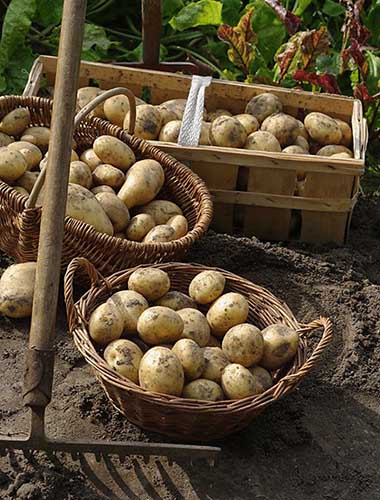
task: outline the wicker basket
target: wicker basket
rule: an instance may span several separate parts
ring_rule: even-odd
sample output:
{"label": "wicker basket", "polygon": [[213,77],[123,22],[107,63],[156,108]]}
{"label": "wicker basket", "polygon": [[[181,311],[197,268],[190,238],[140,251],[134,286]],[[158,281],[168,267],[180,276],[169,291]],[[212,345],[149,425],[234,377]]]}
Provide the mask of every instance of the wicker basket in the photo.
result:
{"label": "wicker basket", "polygon": [[[160,197],[171,199],[180,206],[189,223],[189,232],[183,237],[175,241],[164,243],[147,244],[129,241],[102,234],[96,231],[89,225],[66,216],[62,264],[63,270],[74,257],[81,256],[88,258],[103,274],[107,275],[118,270],[144,263],[161,262],[181,259],[190,246],[206,232],[212,218],[212,204],[210,195],[203,181],[189,169],[168,154],[164,153],[157,148],[138,138],[130,135],[121,129],[97,118],[93,118],[78,124],[74,136],[80,152],[90,147],[97,137],[104,134],[118,137],[132,148],[139,159],[150,158],[159,161],[165,172],[165,184]],[[34,208],[31,195],[29,199],[20,194],[7,184],[0,181],[0,249],[20,262],[34,261],[37,257],[41,212],[41,207]],[[31,125],[36,126],[50,126],[52,101],[44,98],[30,97],[5,96],[0,98],[0,118],[12,110],[20,106],[27,107],[31,114]]]}
{"label": "wicker basket", "polygon": [[[321,318],[307,325],[300,325],[287,306],[266,290],[238,276],[219,269],[226,277],[226,290],[240,292],[246,296],[250,306],[249,321],[262,328],[274,323],[282,322],[300,331],[300,342],[297,354],[291,365],[275,373],[275,385],[262,394],[235,401],[206,402],[149,392],[121,376],[110,368],[101,356],[101,352],[94,347],[87,330],[87,322],[92,311],[110,295],[118,290],[127,288],[127,281],[134,269],[119,272],[105,279],[95,270],[94,266],[84,259],[78,258],[71,262],[65,276],[65,298],[70,330],[73,335],[75,344],[88,363],[92,366],[97,377],[114,407],[132,422],[144,429],[157,432],[190,442],[206,442],[222,438],[245,427],[270,404],[294,390],[303,377],[310,371],[332,339],[332,325],[329,319]],[[186,293],[190,282],[196,274],[208,268],[197,264],[168,263],[155,265],[169,274],[173,288]],[[76,272],[84,269],[91,279],[92,287],[79,301],[74,304],[74,290],[73,283]],[[323,327],[322,337],[314,351],[309,356],[307,348],[306,334]]]}

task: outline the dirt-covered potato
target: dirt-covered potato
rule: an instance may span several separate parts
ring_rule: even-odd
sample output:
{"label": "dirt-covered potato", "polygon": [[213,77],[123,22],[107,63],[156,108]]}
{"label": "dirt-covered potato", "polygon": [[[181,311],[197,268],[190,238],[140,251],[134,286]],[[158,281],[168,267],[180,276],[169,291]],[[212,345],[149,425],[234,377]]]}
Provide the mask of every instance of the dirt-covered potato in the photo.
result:
{"label": "dirt-covered potato", "polygon": [[129,146],[117,138],[112,136],[103,135],[94,140],[93,149],[96,155],[106,164],[110,164],[124,171],[128,170],[136,160],[134,153]]}
{"label": "dirt-covered potato", "polygon": [[297,146],[306,151],[309,151],[310,147],[308,142],[304,137],[299,135],[300,136],[297,136],[294,142],[294,145]]}
{"label": "dirt-covered potato", "polygon": [[193,308],[186,307],[177,311],[180,316],[183,320],[184,326],[181,337],[195,341],[200,347],[207,347],[210,337],[210,327],[205,316],[199,311]]}
{"label": "dirt-covered potato", "polygon": [[162,225],[157,225],[147,233],[143,240],[144,243],[163,243],[172,241],[177,238],[175,230],[173,227],[166,224]]}
{"label": "dirt-covered potato", "polygon": [[125,181],[118,194],[119,197],[129,209],[138,205],[143,205],[152,201],[157,195],[163,186],[165,179],[165,174],[163,169],[158,161],[151,159],[144,159],[136,162],[129,170],[126,175]]}
{"label": "dirt-covered potato", "polygon": [[86,150],[80,155],[80,160],[84,162],[88,165],[92,172],[96,169],[96,167],[102,164],[103,163],[101,159],[96,155],[95,151],[91,148]]}
{"label": "dirt-covered potato", "polygon": [[29,197],[29,193],[26,189],[21,186],[13,186],[13,189],[23,196]]}
{"label": "dirt-covered potato", "polygon": [[28,170],[32,170],[33,168],[37,167],[42,159],[42,154],[40,149],[32,143],[24,141],[17,141],[9,144],[8,149],[12,150],[16,150],[20,152],[24,157],[26,161],[28,166]]}
{"label": "dirt-covered potato", "polygon": [[350,147],[352,143],[352,131],[350,125],[346,122],[342,120],[338,119],[335,119],[335,120],[339,127],[341,131],[342,135],[341,144],[347,147]]}
{"label": "dirt-covered potato", "polygon": [[245,114],[240,114],[235,116],[235,117],[244,127],[246,131],[247,135],[257,131],[260,127],[260,125],[258,121],[252,114],[244,113]]}
{"label": "dirt-covered potato", "polygon": [[23,188],[29,193],[31,192],[35,183],[36,182],[39,175],[39,172],[34,172],[26,171],[17,181],[18,186],[22,187]]}
{"label": "dirt-covered potato", "polygon": [[281,152],[281,145],[277,139],[272,133],[264,131],[259,130],[248,135],[245,145],[245,149],[260,151],[277,152]]}
{"label": "dirt-covered potato", "polygon": [[222,346],[220,339],[217,338],[212,335],[210,335],[209,342],[208,340],[207,347],[217,347],[221,348]]}
{"label": "dirt-covered potato", "polygon": [[230,111],[223,109],[216,109],[215,111],[211,111],[207,113],[207,120],[208,122],[212,122],[217,118],[223,116],[232,116],[232,114]]}
{"label": "dirt-covered potato", "polygon": [[264,342],[264,351],[263,356],[259,364],[265,368],[270,370],[279,368],[291,360],[295,355],[297,351],[299,342],[299,337],[297,332],[288,326],[281,324],[275,324],[269,326],[262,331]]}
{"label": "dirt-covered potato", "polygon": [[9,136],[17,136],[21,135],[24,131],[30,124],[30,112],[28,108],[16,108],[10,112],[5,115],[0,123],[0,131],[5,134]]}
{"label": "dirt-covered potato", "polygon": [[180,207],[173,202],[165,200],[154,200],[149,203],[139,208],[139,213],[143,213],[151,215],[156,225],[166,224],[168,221],[170,219],[176,215],[184,215]]}
{"label": "dirt-covered potato", "polygon": [[225,277],[218,271],[206,270],[208,271],[202,271],[193,278],[189,286],[189,295],[194,301],[200,304],[208,304],[220,297],[223,292],[225,285]]}
{"label": "dirt-covered potato", "polygon": [[99,185],[101,186],[97,186],[91,189],[91,192],[96,195],[97,194],[103,192],[111,193],[116,194],[114,189],[112,187],[105,185]]}
{"label": "dirt-covered potato", "polygon": [[180,215],[175,215],[177,216],[172,217],[167,221],[167,225],[172,226],[175,231],[175,238],[178,239],[186,235],[188,231],[188,224],[187,220],[184,216]]}
{"label": "dirt-covered potato", "polygon": [[[191,298],[185,294],[179,291],[173,291],[168,292],[155,303],[155,305],[167,307],[171,308],[175,311],[179,311],[183,309],[191,308],[196,310],[197,306]],[[184,320],[185,326],[186,328],[186,323]]]}
{"label": "dirt-covered potato", "polygon": [[336,120],[325,114],[317,112],[311,112],[305,117],[304,124],[307,131],[310,136],[313,140],[319,144],[323,145],[336,144],[340,144],[342,137],[342,132]]}
{"label": "dirt-covered potato", "polygon": [[262,387],[247,368],[237,363],[234,363],[229,365],[224,369],[221,380],[222,388],[227,398],[236,400],[245,398],[262,392]]}
{"label": "dirt-covered potato", "polygon": [[184,384],[184,375],[182,366],[178,358],[170,349],[163,347],[154,347],[145,353],[140,363],[139,372],[139,378],[140,386],[148,391],[179,396],[181,395]]}
{"label": "dirt-covered potato", "polygon": [[[77,106],[81,109],[89,103],[96,97],[104,92],[102,89],[95,87],[87,86],[89,87],[83,87],[78,89],[77,94]],[[104,103],[100,103],[90,114],[97,117],[101,118],[105,118],[104,109]]]}
{"label": "dirt-covered potato", "polygon": [[169,276],[166,272],[161,269],[150,267],[136,269],[130,276],[128,282],[128,288],[141,294],[149,301],[154,301],[164,296],[169,290],[171,286]]}
{"label": "dirt-covered potato", "polygon": [[7,149],[9,147],[5,147],[0,150],[0,179],[5,182],[11,182],[15,181],[22,176],[27,170],[28,166],[26,161],[23,155],[19,151]]}
{"label": "dirt-covered potato", "polygon": [[205,367],[205,360],[202,349],[195,341],[186,338],[182,338],[176,342],[172,348],[172,352],[177,356],[180,361],[184,371],[185,379],[188,380],[194,380],[200,377]]}
{"label": "dirt-covered potato", "polygon": [[336,153],[330,156],[330,158],[347,159],[352,159],[352,154],[349,154],[345,152],[341,152],[343,153]]}
{"label": "dirt-covered potato", "polygon": [[235,326],[228,330],[222,341],[222,349],[228,358],[230,362],[239,364],[245,367],[249,367],[259,362],[263,355],[264,343],[261,331],[253,325],[247,323],[243,323]]}
{"label": "dirt-covered potato", "polygon": [[155,222],[151,215],[142,213],[132,217],[127,227],[126,232],[126,236],[128,240],[141,242],[151,229],[155,227]]}
{"label": "dirt-covered potato", "polygon": [[201,130],[201,131],[199,139],[199,144],[202,145],[211,145],[210,132],[211,127],[211,123],[203,122],[202,121]]}
{"label": "dirt-covered potato", "polygon": [[129,222],[130,218],[129,210],[116,194],[110,193],[102,192],[97,194],[96,193],[96,198],[100,204],[111,221],[113,225],[115,233],[119,232],[123,232],[126,228]]}
{"label": "dirt-covered potato", "polygon": [[24,130],[23,134],[21,137],[21,141],[29,142],[37,146],[43,151],[47,151],[49,143],[50,137],[50,129],[47,127],[39,127],[30,127]]}
{"label": "dirt-covered potato", "polygon": [[15,142],[14,138],[2,132],[0,132],[0,147],[4,147],[9,145]]}
{"label": "dirt-covered potato", "polygon": [[120,339],[111,342],[106,348],[104,352],[104,358],[110,367],[121,375],[138,384],[138,376],[140,363],[143,356],[143,353],[139,347],[132,341],[124,339]]}
{"label": "dirt-covered potato", "polygon": [[254,377],[262,387],[264,392],[271,387],[272,387],[273,383],[273,379],[271,373],[264,368],[260,366],[253,366],[249,368],[249,370]]}
{"label": "dirt-covered potato", "polygon": [[94,170],[92,174],[92,178],[95,184],[100,185],[105,185],[110,186],[113,190],[117,190],[124,184],[125,180],[125,174],[120,169],[113,166],[109,164],[99,164]]}
{"label": "dirt-covered potato", "polygon": [[309,152],[301,147],[297,145],[292,145],[285,147],[282,151],[283,153],[290,154],[309,154]]}
{"label": "dirt-covered potato", "polygon": [[326,145],[319,149],[316,154],[319,156],[331,156],[337,154],[345,153],[351,157],[352,158],[353,157],[353,153],[346,146],[340,145]]}
{"label": "dirt-covered potato", "polygon": [[[126,113],[130,111],[129,100],[127,96],[122,94],[120,95],[112,96],[105,101],[103,105],[104,109],[104,114],[107,119],[112,123],[122,128],[124,121]],[[136,107],[137,106],[141,105],[146,103],[135,96]]]}
{"label": "dirt-covered potato", "polygon": [[222,376],[223,371],[229,363],[228,359],[220,347],[205,347],[203,350],[203,354],[206,362],[204,371],[202,372],[201,377],[202,378],[214,381],[215,382],[220,383]]}
{"label": "dirt-covered potato", "polygon": [[182,395],[183,398],[193,399],[207,401],[220,401],[224,399],[224,395],[220,385],[213,381],[205,379],[197,379],[189,383],[184,387]]}
{"label": "dirt-covered potato", "polygon": [[0,313],[8,317],[17,318],[29,317],[32,313],[32,308],[35,282],[36,262],[27,262],[25,263],[13,264],[4,271],[0,279]]}
{"label": "dirt-covered potato", "polygon": [[148,301],[140,293],[130,290],[122,290],[112,295],[109,300],[113,302],[119,309],[122,315],[124,324],[123,327],[123,334],[129,336],[133,336],[137,334],[137,323],[140,316],[149,306]]}
{"label": "dirt-covered potato", "polygon": [[220,116],[212,122],[210,130],[210,138],[212,145],[224,147],[240,148],[244,146],[247,138],[247,134],[243,125],[236,118],[228,116]]}
{"label": "dirt-covered potato", "polygon": [[137,330],[141,339],[148,345],[156,345],[175,342],[180,339],[184,326],[183,320],[182,319],[177,312],[169,308],[161,306],[153,306],[144,311],[139,318],[137,324]]}
{"label": "dirt-covered potato", "polygon": [[307,141],[309,140],[309,136],[304,124],[301,120],[296,119],[299,129],[298,127],[297,137],[301,137]]}
{"label": "dirt-covered potato", "polygon": [[118,307],[111,301],[107,301],[96,308],[91,314],[88,327],[90,336],[97,344],[106,345],[115,340],[119,339],[123,333],[124,323],[123,317]]}
{"label": "dirt-covered potato", "polygon": [[173,120],[182,120],[184,112],[186,105],[186,99],[171,99],[173,100],[166,101],[160,104],[157,108],[161,115],[162,116],[163,124]]}
{"label": "dirt-covered potato", "polygon": [[159,135],[159,141],[177,143],[180,130],[182,121],[178,120],[174,120],[167,122],[161,129]]}
{"label": "dirt-covered potato", "polygon": [[235,292],[230,292],[221,296],[212,304],[207,313],[207,319],[210,326],[212,334],[218,337],[222,336],[231,328],[236,325],[243,323],[247,320],[249,309],[248,302],[244,296]]}
{"label": "dirt-covered potato", "polygon": [[256,96],[251,99],[247,104],[245,109],[245,113],[251,114],[261,123],[269,116],[273,114],[278,113],[282,111],[282,104],[279,98],[273,94],[268,93],[264,93]]}
{"label": "dirt-covered potato", "polygon": [[266,118],[263,122],[261,126],[261,130],[272,133],[277,139],[282,147],[284,147],[293,144],[296,138],[299,134],[299,125],[297,120],[293,117],[285,113],[277,113]]}
{"label": "dirt-covered potato", "polygon": [[80,185],[88,189],[90,189],[92,185],[92,174],[90,169],[87,164],[81,161],[74,161],[70,163],[69,180],[70,183]]}
{"label": "dirt-covered potato", "polygon": [[[162,120],[160,112],[158,108],[152,105],[148,104],[144,104],[136,107],[136,120],[134,132],[134,135],[140,138],[148,140],[154,140],[158,138],[162,124],[161,120]],[[123,126],[124,130],[129,128],[130,114],[129,110],[125,116]]]}

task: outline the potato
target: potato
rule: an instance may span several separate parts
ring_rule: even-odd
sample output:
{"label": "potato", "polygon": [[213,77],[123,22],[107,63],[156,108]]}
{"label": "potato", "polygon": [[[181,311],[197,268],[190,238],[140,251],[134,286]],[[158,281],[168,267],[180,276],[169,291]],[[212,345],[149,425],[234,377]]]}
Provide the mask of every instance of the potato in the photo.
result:
{"label": "potato", "polygon": [[126,236],[129,240],[136,241],[142,241],[144,238],[155,225],[154,220],[151,215],[147,214],[139,214],[133,217],[132,217],[127,227],[126,232]]}
{"label": "potato", "polygon": [[263,367],[271,370],[279,368],[290,361],[295,355],[298,349],[299,337],[297,332],[288,326],[281,324],[275,324],[269,326],[262,331],[264,342],[264,351],[263,356],[259,364]]}
{"label": "potato", "polygon": [[77,184],[82,186],[90,190],[92,183],[92,176],[91,171],[87,164],[81,161],[72,161],[70,164],[69,178],[69,182],[73,184]]}
{"label": "potato", "polygon": [[139,213],[143,213],[151,215],[156,225],[166,224],[170,219],[176,215],[183,215],[183,213],[179,206],[174,203],[170,201],[162,200],[154,200],[139,209]]}
{"label": "potato", "polygon": [[104,352],[104,358],[110,367],[118,373],[127,378],[136,384],[138,384],[138,377],[140,362],[143,356],[143,353],[139,347],[133,342],[124,339],[120,339],[111,342],[106,348]]}
{"label": "potato", "polygon": [[223,109],[216,109],[215,111],[209,112],[207,114],[207,120],[208,122],[212,122],[217,118],[223,116],[232,116],[232,113],[227,110]]}
{"label": "potato", "polygon": [[133,336],[137,334],[137,323],[140,316],[149,306],[148,301],[140,293],[130,290],[123,290],[113,294],[109,300],[113,302],[120,310],[124,321],[123,334],[129,336]]}
{"label": "potato", "polygon": [[221,348],[222,346],[221,341],[212,335],[210,335],[209,342],[208,340],[207,347],[217,347]]}
{"label": "potato", "polygon": [[195,341],[186,338],[182,338],[175,343],[171,351],[177,356],[180,361],[183,368],[184,374],[186,380],[193,380],[199,378],[202,373],[204,369],[206,364],[202,349]]}
{"label": "potato", "polygon": [[318,143],[322,145],[337,144],[341,143],[342,137],[342,133],[340,128],[337,122],[332,118],[322,113],[316,112],[311,112],[305,117],[304,124],[307,131],[311,138]]}
{"label": "potato", "polygon": [[31,117],[30,116],[30,112],[28,108],[16,108],[10,112],[5,115],[0,123],[0,131],[5,134],[9,136],[20,136],[29,125]]}
{"label": "potato", "polygon": [[[103,104],[104,108],[104,114],[107,119],[112,123],[122,128],[124,121],[126,113],[130,111],[129,100],[126,95],[117,95],[107,99]],[[146,103],[140,99],[135,97],[136,106],[138,106]]]}
{"label": "potato", "polygon": [[235,117],[244,127],[246,131],[247,135],[257,131],[260,127],[260,125],[258,121],[253,115],[246,113],[242,114],[240,114],[235,116]]}
{"label": "potato", "polygon": [[172,226],[175,231],[175,238],[178,239],[186,235],[188,231],[188,224],[187,220],[184,216],[180,215],[177,215],[172,217],[167,221],[167,225]]}
{"label": "potato", "polygon": [[259,362],[263,355],[264,347],[264,341],[260,330],[252,324],[244,323],[235,326],[228,330],[222,341],[222,350],[226,355],[230,362],[239,364],[245,367],[249,367]]}
{"label": "potato", "polygon": [[136,160],[134,153],[129,146],[117,138],[112,136],[103,135],[94,140],[93,149],[96,155],[101,159],[104,164],[110,164],[124,171],[128,170]]}
{"label": "potato", "polygon": [[10,136],[2,132],[0,132],[0,147],[4,147],[9,145],[15,142],[13,137]]}
{"label": "potato", "polygon": [[[100,95],[104,92],[102,89],[95,87],[87,86],[89,87],[83,87],[78,89],[77,94],[77,104],[80,109],[84,107],[89,103],[94,100],[94,98]],[[100,103],[91,113],[91,115],[101,118],[105,118],[104,109],[104,103]]]}
{"label": "potato", "polygon": [[259,131],[251,133],[253,134],[248,135],[247,140],[244,147],[246,149],[258,151],[281,152],[281,146],[279,142],[275,136],[269,132],[263,131]]}
{"label": "potato", "polygon": [[284,147],[293,144],[299,134],[299,124],[295,118],[285,113],[277,113],[266,118],[263,122],[261,126],[261,130],[272,133],[277,139],[282,147]]}
{"label": "potato", "polygon": [[80,160],[84,162],[88,165],[92,172],[96,169],[97,166],[103,163],[102,161],[96,154],[92,148],[85,150],[80,156]]}
{"label": "potato", "polygon": [[48,148],[50,137],[50,129],[47,127],[39,127],[30,127],[26,129],[21,137],[21,141],[29,142],[39,147],[42,151],[46,151]]}
{"label": "potato", "polygon": [[[154,304],[160,306],[168,307],[176,311],[189,308],[193,309],[197,309],[197,306],[193,300],[188,296],[181,292],[177,291],[169,291]],[[185,325],[186,327],[186,323],[184,320]]]}
{"label": "potato", "polygon": [[144,243],[161,243],[173,241],[177,238],[175,230],[172,226],[166,225],[158,225],[151,229],[148,233],[143,240]]}
{"label": "potato", "polygon": [[[134,135],[140,138],[148,140],[154,140],[158,138],[162,124],[161,120],[161,115],[159,109],[152,105],[148,104],[144,104],[136,107],[136,120],[134,132]],[[124,130],[129,128],[130,114],[129,110],[125,116],[123,126]]]}
{"label": "potato", "polygon": [[163,186],[165,179],[165,173],[160,163],[152,159],[145,159],[137,162],[128,170],[125,181],[118,194],[119,197],[129,209],[135,206],[147,204],[155,198]]}
{"label": "potato", "polygon": [[262,386],[263,390],[262,392],[264,392],[268,389],[273,386],[273,380],[272,376],[269,371],[259,366],[252,366],[249,370],[250,372],[261,386]]}
{"label": "potato", "polygon": [[237,148],[243,147],[247,138],[247,134],[243,125],[236,118],[227,116],[220,116],[212,122],[210,130],[210,136],[211,144],[218,146]]}
{"label": "potato", "polygon": [[42,154],[40,149],[32,143],[24,141],[19,141],[11,143],[7,148],[11,150],[16,150],[20,152],[24,157],[27,163],[28,170],[32,170],[33,168],[37,167],[42,159]]}
{"label": "potato", "polygon": [[106,345],[111,342],[120,338],[123,332],[124,322],[121,312],[114,302],[110,301],[107,301],[96,308],[91,314],[88,328],[90,336],[97,344]]}
{"label": "potato", "polygon": [[347,147],[351,146],[352,140],[352,131],[350,125],[344,121],[339,119],[335,119],[335,120],[339,127],[341,131],[342,135],[341,144]]}
{"label": "potato", "polygon": [[182,122],[179,120],[174,120],[168,122],[161,128],[158,139],[159,141],[176,143],[178,142],[178,138]]}
{"label": "potato", "polygon": [[155,345],[175,342],[180,339],[184,326],[183,320],[178,313],[169,308],[160,306],[153,306],[144,311],[139,318],[137,324],[137,330],[141,339],[148,345]]}
{"label": "potato", "polygon": [[309,152],[301,147],[297,145],[292,145],[285,147],[282,151],[283,153],[290,154],[309,154]]}
{"label": "potato", "polygon": [[199,144],[202,145],[211,145],[210,134],[211,124],[206,122],[202,122],[201,129],[201,131],[199,139]]}
{"label": "potato", "polygon": [[92,177],[95,184],[100,185],[106,185],[116,190],[122,186],[125,181],[125,175],[120,169],[113,166],[109,164],[99,164],[92,173]]}
{"label": "potato", "polygon": [[236,400],[245,398],[262,392],[262,387],[247,368],[239,364],[234,363],[227,366],[224,370],[221,378],[221,382],[223,390],[228,399],[232,399]]}
{"label": "potato", "polygon": [[352,154],[349,154],[345,152],[341,152],[343,153],[336,153],[330,156],[330,158],[347,159],[352,159]]}
{"label": "potato", "polygon": [[[178,121],[180,122],[182,121],[178,119],[178,117],[177,113],[172,110],[163,108],[164,107],[158,106],[155,108],[159,111],[161,118],[161,127],[162,125],[161,131],[164,126],[170,122],[174,122]],[[177,141],[173,141],[171,142],[175,142]],[[182,119],[182,114],[181,117]]]}
{"label": "potato", "polygon": [[28,166],[26,161],[23,155],[18,151],[13,150],[9,150],[8,147],[5,147],[0,150],[0,179],[5,182],[9,183],[14,181],[21,177],[26,171]]}
{"label": "potato", "polygon": [[17,181],[18,186],[22,187],[23,188],[29,193],[31,192],[35,183],[36,182],[39,175],[39,172],[34,172],[26,171]]}
{"label": "potato", "polygon": [[182,120],[184,112],[186,105],[186,99],[171,99],[173,100],[166,101],[160,104],[157,108],[161,115],[163,120],[163,123],[167,123],[168,121],[175,120]]}
{"label": "potato", "polygon": [[353,157],[353,153],[346,147],[342,145],[326,145],[319,149],[316,154],[319,156],[331,156],[335,154],[339,154],[344,153],[348,155],[349,155],[351,159]]}
{"label": "potato", "polygon": [[300,120],[296,119],[296,120],[298,124],[298,128],[297,137],[301,137],[307,141],[309,140],[309,135],[305,127],[304,123]]}
{"label": "potato", "polygon": [[225,399],[223,392],[221,388],[217,383],[210,380],[204,379],[198,379],[189,383],[184,387],[182,395],[183,398],[200,400],[213,402],[218,401]]}
{"label": "potato", "polygon": [[25,262],[27,263],[14,264],[7,268],[3,273],[0,279],[0,313],[11,318],[21,318],[31,316],[35,281],[36,266],[36,262]]}
{"label": "potato", "polygon": [[99,185],[101,186],[97,186],[91,189],[91,192],[96,195],[97,194],[103,192],[111,193],[116,194],[113,188],[109,186],[105,185]]}
{"label": "potato", "polygon": [[205,368],[201,375],[201,378],[211,380],[215,382],[220,383],[222,376],[223,371],[229,363],[228,359],[222,350],[218,347],[205,347],[203,350],[204,357],[206,361]]}
{"label": "potato", "polygon": [[180,396],[182,392],[184,384],[184,375],[182,366],[176,355],[168,349],[164,347],[154,347],[145,353],[140,363],[139,372],[139,381],[141,387],[149,391]]}
{"label": "potato", "polygon": [[20,186],[13,186],[13,189],[19,193],[20,195],[24,196],[29,197],[29,192],[24,188]]}
{"label": "potato", "polygon": [[202,304],[208,304],[220,297],[223,292],[225,285],[225,277],[218,271],[207,270],[199,273],[192,280],[189,286],[189,296],[196,302]]}
{"label": "potato", "polygon": [[230,328],[246,321],[248,316],[249,308],[248,302],[244,296],[238,293],[230,292],[219,297],[211,306],[207,314],[207,319],[211,329],[211,331],[215,336],[220,337],[224,335]]}
{"label": "potato", "polygon": [[[39,165],[40,170],[43,170],[47,165],[48,155],[48,151],[40,162]],[[75,150],[72,150],[71,153],[70,162],[79,160],[79,158]]]}
{"label": "potato", "polygon": [[116,234],[115,232],[113,236],[116,238],[123,239],[125,240],[126,238],[125,234],[122,232],[117,232]]}
{"label": "potato", "polygon": [[201,347],[207,346],[210,338],[210,327],[205,316],[199,311],[193,308],[188,307],[178,310],[178,313],[183,320],[184,326],[181,337],[185,339],[190,339],[194,341]]}
{"label": "potato", "polygon": [[150,267],[143,267],[135,270],[130,276],[128,282],[128,288],[141,294],[149,301],[154,301],[164,296],[170,290],[170,282],[169,275],[161,269]]}
{"label": "potato", "polygon": [[66,215],[78,220],[82,221],[92,226],[96,231],[107,234],[112,236],[114,232],[112,224],[106,213],[96,198],[94,194],[82,186],[75,184],[68,184],[68,191],[66,209]]}
{"label": "potato", "polygon": [[125,231],[130,219],[130,215],[128,210],[124,203],[120,200],[116,194],[110,193],[102,192],[95,195],[98,201],[111,221],[113,225],[115,233]]}
{"label": "potato", "polygon": [[294,142],[294,145],[301,147],[303,150],[308,151],[310,147],[308,142],[304,137],[299,135],[300,136],[297,136]]}
{"label": "potato", "polygon": [[273,114],[278,113],[282,111],[282,104],[279,98],[273,94],[267,93],[262,93],[252,98],[247,104],[245,109],[245,113],[251,114],[261,123],[269,116]]}

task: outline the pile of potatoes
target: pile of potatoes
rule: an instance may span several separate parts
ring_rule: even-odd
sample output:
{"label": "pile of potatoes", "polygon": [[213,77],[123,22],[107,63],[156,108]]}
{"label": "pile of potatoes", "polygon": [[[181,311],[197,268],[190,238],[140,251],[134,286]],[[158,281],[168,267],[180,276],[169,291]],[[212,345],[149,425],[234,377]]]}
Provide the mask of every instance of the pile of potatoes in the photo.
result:
{"label": "pile of potatoes", "polygon": [[[71,157],[66,215],[91,225],[96,231],[120,238],[138,242],[151,243],[167,242],[183,237],[188,231],[188,223],[180,207],[171,201],[156,199],[165,182],[165,173],[160,163],[152,159],[137,160],[133,151],[127,144],[112,136],[102,135],[94,141],[92,148],[77,153],[74,140]],[[50,128],[31,126],[30,111],[26,108],[17,108],[4,116],[0,124],[0,179],[14,187],[21,195],[29,197],[40,172],[47,164],[48,149],[50,134]],[[37,205],[43,205],[43,189],[37,201]]]}
{"label": "pile of potatoes", "polygon": [[107,364],[122,376],[149,391],[205,401],[235,400],[262,393],[273,385],[273,372],[290,362],[297,352],[299,341],[297,332],[282,324],[271,325],[263,330],[248,322],[249,305],[247,300],[241,293],[225,292],[225,278],[221,272],[211,270],[201,272],[194,277],[188,288],[188,295],[172,289],[169,275],[161,269],[150,267],[136,269],[130,276],[127,289],[116,292],[105,302],[101,304],[91,313],[88,324],[89,335],[102,353]]}

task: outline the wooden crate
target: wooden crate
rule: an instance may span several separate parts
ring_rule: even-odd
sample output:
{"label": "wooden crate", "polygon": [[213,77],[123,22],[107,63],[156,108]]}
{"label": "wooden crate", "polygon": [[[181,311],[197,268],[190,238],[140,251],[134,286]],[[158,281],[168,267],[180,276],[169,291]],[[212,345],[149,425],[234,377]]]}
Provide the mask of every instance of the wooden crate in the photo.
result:
{"label": "wooden crate", "polygon": [[[234,114],[242,113],[247,102],[255,95],[269,91],[280,98],[284,106],[284,111],[294,116],[307,112],[320,111],[350,123],[353,131],[353,159],[335,159],[310,155],[292,155],[281,153],[268,153],[210,146],[185,147],[170,143],[156,142],[159,147],[188,165],[205,180],[214,198],[215,212],[213,227],[219,231],[230,233],[235,231],[267,240],[287,240],[296,239],[309,242],[332,242],[343,244],[347,239],[352,212],[357,198],[360,177],[363,173],[367,138],[367,129],[360,101],[351,98],[262,85],[251,85],[214,79],[212,83],[206,90],[206,105],[208,109],[227,108]],[[120,86],[128,87],[138,96],[146,99],[148,94],[150,103],[157,104],[169,99],[187,97],[191,84],[191,76],[88,62],[81,62],[79,86],[96,85],[104,89]],[[56,57],[40,56],[34,64],[24,94],[37,95],[43,77],[49,87],[54,84],[57,61]],[[296,171],[306,172],[306,182],[302,197],[296,195]]]}

